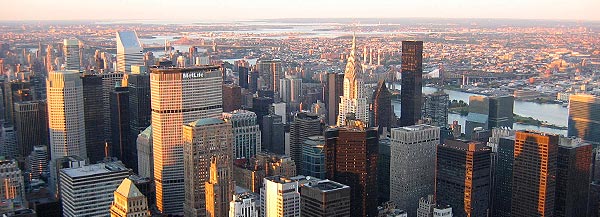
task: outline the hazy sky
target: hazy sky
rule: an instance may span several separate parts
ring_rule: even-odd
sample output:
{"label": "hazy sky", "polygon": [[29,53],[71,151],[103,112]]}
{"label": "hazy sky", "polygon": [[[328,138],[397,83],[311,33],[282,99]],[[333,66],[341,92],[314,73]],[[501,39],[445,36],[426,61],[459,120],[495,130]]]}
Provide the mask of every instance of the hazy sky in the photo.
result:
{"label": "hazy sky", "polygon": [[118,20],[123,19],[209,21],[226,20],[240,20],[270,18],[386,18],[409,17],[460,18],[511,18],[546,19],[600,20],[600,0],[359,0],[210,0],[1,0],[2,12],[0,12],[0,20]]}

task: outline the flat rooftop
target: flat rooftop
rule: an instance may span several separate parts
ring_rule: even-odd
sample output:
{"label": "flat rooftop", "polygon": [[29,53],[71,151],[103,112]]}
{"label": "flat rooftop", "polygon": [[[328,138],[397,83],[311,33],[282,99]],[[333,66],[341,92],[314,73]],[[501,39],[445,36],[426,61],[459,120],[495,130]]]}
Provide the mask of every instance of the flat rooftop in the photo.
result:
{"label": "flat rooftop", "polygon": [[61,173],[65,173],[67,175],[72,178],[77,178],[97,175],[102,174],[126,171],[130,170],[124,166],[121,162],[111,162],[109,163],[101,163],[89,165],[84,166],[76,168],[69,168],[61,169]]}

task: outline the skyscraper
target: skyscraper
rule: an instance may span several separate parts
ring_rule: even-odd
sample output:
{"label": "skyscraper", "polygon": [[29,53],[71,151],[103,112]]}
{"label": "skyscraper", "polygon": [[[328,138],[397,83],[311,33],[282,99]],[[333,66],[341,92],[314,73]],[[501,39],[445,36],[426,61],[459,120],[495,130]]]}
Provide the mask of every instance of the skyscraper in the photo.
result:
{"label": "skyscraper", "polygon": [[379,139],[378,151],[377,168],[377,173],[378,191],[379,189],[378,198],[378,203],[382,204],[390,201],[390,181],[391,147],[391,143],[389,138],[385,137]]}
{"label": "skyscraper", "polygon": [[280,97],[283,102],[290,103],[299,103],[302,96],[302,79],[300,78],[295,77],[291,76],[285,76],[287,77],[281,79],[280,82]]}
{"label": "skyscraper", "polygon": [[154,175],[154,171],[153,173],[154,167],[152,137],[153,137],[152,132],[152,126],[149,126],[143,131],[139,134],[136,141],[137,149],[138,174],[142,177],[147,178],[152,178]]}
{"label": "skyscraper", "polygon": [[123,87],[117,86],[110,94],[110,108],[111,138],[111,146],[112,156],[116,157],[124,163],[127,167],[137,171],[137,146],[133,143],[129,143],[128,135],[130,136],[129,129],[130,131],[129,120],[129,92],[127,87]]}
{"label": "skyscraper", "polygon": [[236,111],[223,113],[222,118],[228,122],[232,123],[233,129],[233,159],[245,158],[249,159],[255,156],[261,149],[261,132],[258,125],[256,121],[257,118],[255,113],[250,111],[242,110],[234,110]]}
{"label": "skyscraper", "polygon": [[259,209],[257,200],[252,193],[245,193],[241,194],[234,194],[233,199],[230,203],[229,210],[229,217],[259,217],[258,211]]}
{"label": "skyscraper", "polygon": [[146,197],[136,186],[130,178],[125,178],[114,192],[114,199],[110,208],[110,213],[111,217],[147,217],[152,216],[148,208],[148,202]]}
{"label": "skyscraper", "polygon": [[34,147],[39,145],[46,146],[48,145],[48,124],[46,100],[40,101],[14,102],[15,125],[16,131],[16,137],[20,156],[25,157],[29,155],[33,151]]}
{"label": "skyscraper", "polygon": [[402,71],[401,100],[401,114],[400,121],[401,126],[410,126],[416,124],[421,117],[422,78],[422,74],[423,72],[422,67],[423,45],[423,41],[402,41],[402,62],[401,67]]}
{"label": "skyscraper", "polygon": [[370,123],[369,107],[364,84],[362,77],[363,75],[363,69],[359,59],[356,53],[356,38],[353,36],[351,52],[348,57],[344,75],[343,88],[343,94],[340,98],[338,119],[337,120],[337,126],[341,126],[345,125],[346,118],[349,113],[353,113],[355,118],[362,121],[366,124]]}
{"label": "skyscraper", "polygon": [[473,130],[478,127],[481,127],[485,130],[491,131],[494,128],[512,128],[514,122],[513,118],[514,96],[492,96],[488,97],[484,96],[469,96],[469,112],[465,126],[465,133],[468,139],[473,137]]}
{"label": "skyscraper", "polygon": [[334,125],[337,123],[337,119],[339,115],[339,106],[341,98],[343,95],[343,90],[344,74],[340,73],[328,73],[327,75],[326,100],[328,115],[328,125]]}
{"label": "skyscraper", "polygon": [[556,192],[555,199],[555,216],[586,216],[588,198],[590,183],[589,181],[592,155],[592,145],[588,143],[583,142],[579,139],[568,138],[560,137],[559,142],[557,160]]}
{"label": "skyscraper", "polygon": [[239,66],[238,69],[238,83],[240,87],[245,89],[249,89],[249,72],[248,67],[243,66]]}
{"label": "skyscraper", "polygon": [[105,125],[105,119],[109,119],[109,117],[104,117],[105,113],[103,110],[103,100],[101,100],[103,95],[102,82],[102,77],[98,75],[84,74],[81,78],[83,86],[83,101],[84,111],[86,148],[90,163],[95,163],[102,160],[105,156],[105,143],[107,140],[104,133]]}
{"label": "skyscraper", "polygon": [[127,84],[129,92],[129,100],[130,134],[129,143],[135,143],[138,135],[148,127],[150,126],[151,114],[150,89],[150,78],[148,73],[142,73],[138,74],[132,74],[128,75]]}
{"label": "skyscraper", "polygon": [[301,169],[298,173],[306,176],[315,177],[321,179],[325,179],[326,175],[325,164],[325,156],[324,149],[325,141],[323,136],[312,136],[307,138],[302,146]]}
{"label": "skyscraper", "polygon": [[[264,89],[276,92],[279,92],[280,85],[280,81],[284,76],[282,65],[280,59],[273,59],[271,60],[262,60],[258,61],[257,66],[258,72],[260,76],[265,82]],[[259,90],[264,88],[258,87]]]}
{"label": "skyscraper", "polygon": [[455,216],[486,216],[488,212],[491,180],[490,175],[491,153],[491,149],[483,144],[478,142],[458,140],[446,140],[445,144],[438,145],[437,151],[436,180],[436,203],[441,204],[450,205],[453,209]]}
{"label": "skyscraper", "polygon": [[268,217],[300,217],[301,205],[300,193],[298,192],[299,184],[298,182],[289,178],[281,176],[272,176],[264,178],[263,186],[260,190],[261,216]]}
{"label": "skyscraper", "polygon": [[372,126],[378,126],[380,134],[385,128],[388,132],[391,130],[393,121],[393,113],[391,101],[392,94],[391,93],[386,86],[385,81],[380,80],[378,84],[377,88],[373,96],[373,115]]}
{"label": "skyscraper", "polygon": [[80,54],[81,56],[80,49],[80,41],[77,39],[64,39],[63,44],[63,50],[64,54],[63,55],[65,58],[65,65],[64,70],[74,70],[78,72],[81,70],[80,59]]}
{"label": "skyscraper", "polygon": [[511,211],[512,189],[513,177],[514,149],[515,139],[513,135],[508,137],[500,137],[495,153],[495,160],[493,166],[493,180],[491,212],[492,216],[505,217],[511,217]]}
{"label": "skyscraper", "polygon": [[296,163],[297,171],[302,171],[302,147],[305,141],[308,137],[322,135],[320,118],[316,114],[307,112],[299,112],[294,116],[294,120],[290,125],[290,156],[295,163]]}
{"label": "skyscraper", "polygon": [[283,155],[285,154],[285,131],[281,116],[277,115],[267,115],[263,117],[262,133],[261,138],[262,140],[261,145],[261,149],[265,151]]}
{"label": "skyscraper", "polygon": [[301,214],[305,217],[315,217],[332,216],[347,217],[351,216],[350,207],[350,194],[351,190],[349,186],[338,183],[330,180],[310,181],[308,183],[300,187],[301,207]]}
{"label": "skyscraper", "polygon": [[341,126],[334,128],[330,128],[325,131],[325,138],[326,142],[325,146],[327,178],[333,181],[341,183],[350,186],[351,190],[351,214],[359,216],[377,216],[377,201],[378,197],[377,174],[378,140],[378,133],[376,128],[368,128],[360,121],[347,120],[347,126]]}
{"label": "skyscraper", "polygon": [[85,159],[87,158],[85,132],[83,96],[83,86],[78,71],[54,71],[49,73],[47,80],[48,108],[51,160],[59,159],[66,156],[75,155]]}
{"label": "skyscraper", "polygon": [[222,77],[218,66],[203,66],[190,68],[153,68],[150,75],[151,87],[152,124],[154,168],[154,178],[156,185],[156,200],[159,211],[163,213],[183,213],[184,193],[183,144],[183,125],[202,118],[215,117],[220,117],[222,112]]}
{"label": "skyscraper", "polygon": [[204,118],[187,124],[183,126],[184,144],[184,167],[185,175],[184,179],[185,187],[185,195],[184,212],[185,216],[224,216],[227,212],[225,211],[233,191],[232,174],[232,152],[233,138],[232,124],[216,118]]}
{"label": "skyscraper", "polygon": [[28,170],[30,174],[30,178],[33,179],[40,179],[40,178],[43,174],[48,173],[48,147],[44,145],[42,146],[34,146],[32,151],[28,157]]}
{"label": "skyscraper", "polygon": [[411,216],[415,216],[418,208],[419,199],[426,196],[434,193],[435,177],[436,147],[439,143],[440,135],[440,131],[438,127],[426,125],[415,125],[399,128],[393,128],[391,131],[390,188],[390,200],[394,202],[399,209],[403,209]]}
{"label": "skyscraper", "polygon": [[110,212],[110,207],[113,200],[113,196],[114,192],[119,186],[122,181],[129,176],[130,170],[118,162],[103,163],[88,165],[76,168],[71,168],[61,169],[60,174],[60,184],[63,213],[64,217],[93,216],[108,216]]}
{"label": "skyscraper", "polygon": [[131,66],[134,65],[144,65],[144,55],[142,46],[138,38],[136,31],[119,31],[116,33],[117,49],[117,72],[126,73],[132,73]]}
{"label": "skyscraper", "polygon": [[448,125],[448,115],[449,99],[449,95],[442,91],[436,91],[436,92],[424,96],[424,101],[422,111],[422,119],[426,121],[428,124],[442,128],[447,127]]}
{"label": "skyscraper", "polygon": [[99,74],[102,78],[102,111],[104,114],[103,118],[104,122],[104,139],[110,142],[111,138],[112,132],[110,116],[111,116],[110,99],[110,93],[114,91],[115,86],[118,84],[122,84],[122,82],[124,75],[123,73],[102,73],[104,74]]}
{"label": "skyscraper", "polygon": [[569,107],[568,130],[568,136],[573,136],[581,138],[593,144],[600,144],[600,98],[592,95],[571,95],[569,99]]}
{"label": "skyscraper", "polygon": [[226,112],[230,112],[236,110],[241,109],[242,105],[241,92],[241,87],[234,84],[224,84],[223,87],[223,111]]}
{"label": "skyscraper", "polygon": [[511,213],[512,217],[541,216],[554,216],[557,167],[557,157],[559,136],[557,135],[525,131],[517,131],[515,137],[512,190]]}
{"label": "skyscraper", "polygon": [[512,128],[514,121],[513,113],[514,101],[514,96],[510,95],[505,96],[493,96],[489,97],[489,123],[488,130],[492,130],[494,128]]}

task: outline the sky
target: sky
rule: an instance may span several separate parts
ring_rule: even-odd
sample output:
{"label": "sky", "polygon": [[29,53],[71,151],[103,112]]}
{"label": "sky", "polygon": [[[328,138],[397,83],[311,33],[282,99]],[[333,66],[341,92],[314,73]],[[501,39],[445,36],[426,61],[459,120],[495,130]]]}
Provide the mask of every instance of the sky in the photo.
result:
{"label": "sky", "polygon": [[227,0],[3,0],[0,4],[4,10],[0,14],[0,20],[157,20],[190,21],[196,22],[205,21],[227,21],[284,18],[392,18],[415,17],[442,18],[500,18],[523,19],[561,19],[587,21],[591,20],[600,21],[600,0],[359,0]]}

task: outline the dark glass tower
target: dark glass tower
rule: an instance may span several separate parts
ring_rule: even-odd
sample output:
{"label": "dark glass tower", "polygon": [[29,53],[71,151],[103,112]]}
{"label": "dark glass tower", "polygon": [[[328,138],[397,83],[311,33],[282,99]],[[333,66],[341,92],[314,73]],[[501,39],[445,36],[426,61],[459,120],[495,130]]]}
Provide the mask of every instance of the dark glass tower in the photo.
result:
{"label": "dark glass tower", "polygon": [[555,216],[559,217],[572,216],[585,216],[587,207],[588,198],[590,183],[589,179],[591,172],[590,173],[592,154],[592,145],[576,139],[566,138],[560,138],[558,149],[557,170],[556,190],[555,209]]}
{"label": "dark glass tower", "polygon": [[378,87],[374,93],[373,98],[373,111],[372,126],[379,127],[380,134],[385,128],[389,132],[392,126],[393,114],[392,106],[391,101],[392,95],[386,86],[385,81],[381,80],[383,81],[379,81]]}
{"label": "dark glass tower", "polygon": [[242,88],[248,89],[249,87],[248,76],[249,76],[248,72],[248,68],[243,66],[239,66],[238,69],[238,78],[239,86]]}
{"label": "dark glass tower", "polygon": [[129,74],[127,80],[128,84],[129,98],[129,125],[130,127],[129,144],[136,144],[137,136],[143,131],[150,125],[151,116],[150,95],[150,79],[149,74]]}
{"label": "dark glass tower", "polygon": [[600,144],[600,98],[592,95],[572,95],[569,99],[568,136],[573,136],[581,138],[595,145]]}
{"label": "dark glass tower", "polygon": [[402,62],[401,67],[402,71],[401,100],[401,114],[400,121],[401,126],[408,126],[415,125],[421,117],[422,78],[422,65],[423,41],[402,41]]}
{"label": "dark glass tower", "polygon": [[494,166],[494,184],[492,190],[492,206],[491,208],[492,216],[501,217],[511,217],[511,207],[512,185],[514,153],[514,137],[506,137],[498,139],[499,141],[496,156],[496,163]]}
{"label": "dark glass tower", "polygon": [[313,113],[307,112],[299,112],[294,116],[294,120],[290,125],[290,156],[296,165],[296,171],[302,171],[302,147],[306,139],[311,136],[317,136],[322,135],[321,126],[321,121],[318,115]]}
{"label": "dark glass tower", "polygon": [[557,169],[558,135],[539,133],[537,132],[517,131],[515,137],[514,157],[511,208],[511,216],[516,217],[545,216],[554,216],[554,209]]}
{"label": "dark glass tower", "polygon": [[102,77],[97,75],[84,74],[82,78],[83,87],[85,132],[87,156],[92,164],[101,160],[105,157],[105,136],[104,132],[105,118],[110,118],[104,116],[103,107],[103,94]]}
{"label": "dark glass tower", "polygon": [[261,149],[265,151],[277,154],[284,155],[285,153],[285,136],[284,125],[282,121],[282,117],[278,115],[273,114],[267,115],[262,118],[262,122]]}
{"label": "dark glass tower", "polygon": [[14,103],[14,111],[16,134],[16,136],[18,147],[20,157],[26,157],[33,151],[33,147],[38,145],[47,146],[49,143],[48,124],[47,115],[47,109],[45,100],[38,101],[34,101],[18,102]]}
{"label": "dark glass tower", "polygon": [[224,84],[222,88],[223,94],[223,111],[226,112],[230,112],[236,110],[241,109],[242,102],[241,95],[241,87],[234,84]]}
{"label": "dark glass tower", "polygon": [[116,87],[115,90],[110,92],[110,102],[111,146],[112,156],[116,157],[120,160],[129,168],[137,169],[137,149],[135,144],[128,143],[129,129],[129,92],[127,87]]}
{"label": "dark glass tower", "polygon": [[446,140],[446,142],[438,146],[437,151],[436,198],[437,204],[446,204],[451,206],[453,210],[454,216],[486,216],[488,211],[491,180],[490,176],[491,162],[491,149],[482,143],[459,140]]}
{"label": "dark glass tower", "polygon": [[366,128],[363,122],[349,120],[347,126],[342,126],[334,128],[330,128],[325,131],[325,137],[326,143],[324,148],[326,159],[326,175],[328,179],[350,186],[351,190],[351,213],[355,216],[373,217],[377,216],[378,194],[377,171],[378,145],[378,133],[376,128]]}
{"label": "dark glass tower", "polygon": [[344,74],[340,73],[331,73],[327,75],[327,85],[326,96],[328,116],[328,125],[335,125],[339,114],[339,110],[340,98],[343,94],[343,86]]}

